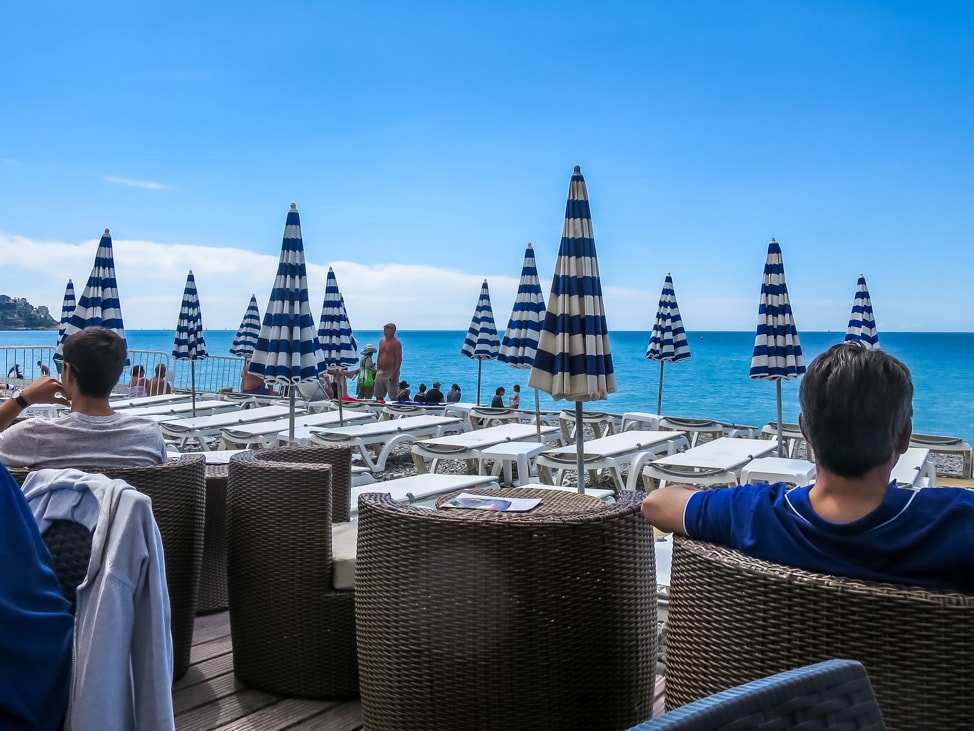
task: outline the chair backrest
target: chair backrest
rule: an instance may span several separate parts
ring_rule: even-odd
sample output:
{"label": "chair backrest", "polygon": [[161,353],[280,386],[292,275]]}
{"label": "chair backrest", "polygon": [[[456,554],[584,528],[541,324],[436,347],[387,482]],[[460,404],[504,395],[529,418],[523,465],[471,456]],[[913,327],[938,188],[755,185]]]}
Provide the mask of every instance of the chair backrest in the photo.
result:
{"label": "chair backrest", "polygon": [[54,520],[42,536],[51,555],[53,567],[59,581],[62,594],[71,605],[70,612],[75,613],[77,588],[84,580],[87,574],[92,546],[92,533],[83,524],[70,520]]}
{"label": "chair backrest", "polygon": [[507,408],[473,407],[469,411],[467,415],[471,429],[475,430],[506,423],[518,422],[520,417],[518,411],[514,409]]}
{"label": "chair backrest", "polygon": [[666,703],[668,710],[726,689],[795,667],[838,657],[857,659],[866,666],[889,729],[938,728],[966,728],[974,714],[974,697],[957,691],[974,680],[974,595],[879,584],[812,573],[748,557],[731,549],[678,536],[674,540],[668,620]]}
{"label": "chair backrest", "polygon": [[635,727],[629,731],[732,731],[796,728],[832,729],[839,728],[861,731],[882,731],[886,728],[867,673],[862,664],[848,660],[832,660],[780,673],[723,691],[686,705]]}
{"label": "chair backrest", "polygon": [[284,446],[258,450],[254,452],[254,459],[263,462],[282,462],[292,464],[307,464],[312,471],[316,467],[331,465],[329,479],[322,473],[322,486],[326,491],[325,482],[330,484],[331,513],[333,522],[345,522],[350,519],[352,474],[351,469],[352,451],[349,447],[312,445],[313,446]]}

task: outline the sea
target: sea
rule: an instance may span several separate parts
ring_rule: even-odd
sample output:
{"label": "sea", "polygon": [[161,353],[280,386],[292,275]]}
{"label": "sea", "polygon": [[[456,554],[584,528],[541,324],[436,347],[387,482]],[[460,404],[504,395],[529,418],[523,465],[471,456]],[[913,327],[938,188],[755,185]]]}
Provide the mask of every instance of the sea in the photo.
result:
{"label": "sea", "polygon": [[[776,388],[773,382],[748,378],[754,332],[688,332],[691,359],[664,366],[662,413],[673,416],[705,418],[758,426],[776,420]],[[974,333],[889,333],[880,333],[880,346],[910,368],[915,385],[914,428],[916,432],[960,437],[974,442]],[[514,383],[522,386],[521,408],[533,407],[533,389],[527,388],[528,372],[494,361],[474,361],[460,354],[466,331],[398,331],[405,352],[401,374],[415,393],[421,383],[441,382],[444,394],[453,383],[460,384],[464,402],[475,403],[479,402],[488,405],[497,386],[504,386],[509,397]],[[618,390],[603,401],[585,403],[585,409],[621,413],[629,411],[655,412],[661,365],[645,358],[650,333],[639,331],[610,332],[610,344]],[[188,362],[171,362],[174,330],[135,330],[126,332],[129,350],[150,352],[146,364],[167,361],[176,372],[176,385],[188,386],[191,377]],[[17,357],[27,378],[33,377],[37,368],[27,353],[9,349],[56,345],[55,331],[0,331],[0,363]],[[238,386],[239,369],[228,352],[236,331],[211,329],[204,334],[210,355],[232,365],[221,386]],[[842,332],[800,332],[800,341],[807,362],[844,338]],[[798,394],[800,378],[782,383],[783,421],[796,422],[799,413]],[[360,349],[369,343],[377,345],[382,335],[380,331],[356,332]],[[541,409],[573,408],[572,404],[540,394]],[[208,366],[204,363],[196,366],[198,380]]]}

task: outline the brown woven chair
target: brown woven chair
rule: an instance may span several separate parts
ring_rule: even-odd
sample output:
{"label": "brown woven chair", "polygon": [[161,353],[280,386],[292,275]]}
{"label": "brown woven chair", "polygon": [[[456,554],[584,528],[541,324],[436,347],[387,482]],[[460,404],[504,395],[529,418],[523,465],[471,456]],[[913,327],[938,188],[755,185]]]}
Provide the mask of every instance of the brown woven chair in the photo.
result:
{"label": "brown woven chair", "polygon": [[[332,512],[331,485],[332,465],[313,462],[268,461],[249,451],[230,458],[227,497],[227,574],[231,635],[234,654],[234,672],[244,684],[280,695],[325,698],[351,697],[358,692],[353,591],[335,591],[332,586]],[[281,451],[297,455],[297,448]]]}
{"label": "brown woven chair", "polygon": [[974,700],[966,690],[974,679],[974,595],[865,582],[812,573],[751,558],[728,548],[675,536],[672,563],[666,665],[666,705],[669,710],[716,692],[800,665],[840,657],[858,660],[866,666],[889,729],[967,729],[974,717]]}
{"label": "brown woven chair", "polygon": [[[96,466],[78,466],[81,471],[105,474],[110,478],[123,480],[151,498],[153,515],[159,528],[166,564],[166,577],[170,603],[174,661],[174,680],[180,678],[189,667],[199,587],[204,541],[205,507],[205,464],[203,454],[183,455],[180,460],[153,466],[118,468],[108,468]],[[26,477],[29,469],[10,470],[20,484]]]}
{"label": "brown woven chair", "polygon": [[286,446],[257,450],[254,457],[260,461],[286,462],[308,464],[331,464],[331,482],[332,518],[333,522],[345,522],[350,520],[350,510],[352,475],[351,469],[352,449],[345,447],[311,445],[313,446]]}
{"label": "brown woven chair", "polygon": [[434,511],[393,502],[387,494],[369,493],[360,497],[356,590],[356,610],[363,719],[370,731],[393,729],[625,729],[652,716],[657,647],[656,584],[652,527],[639,515],[641,493],[623,492],[615,505],[571,493],[520,487],[518,497],[542,497],[545,506],[578,499],[593,501],[581,512],[563,514],[503,513],[479,510]]}

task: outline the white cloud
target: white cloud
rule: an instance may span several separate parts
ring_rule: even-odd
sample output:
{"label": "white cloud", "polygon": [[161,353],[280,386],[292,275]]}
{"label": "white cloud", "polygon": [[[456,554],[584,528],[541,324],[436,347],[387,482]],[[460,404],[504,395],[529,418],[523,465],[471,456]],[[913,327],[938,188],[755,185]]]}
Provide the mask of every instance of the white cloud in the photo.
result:
{"label": "white cloud", "polygon": [[153,190],[168,190],[170,186],[152,181],[143,181],[135,180],[113,176],[105,176],[105,180],[110,183],[128,186]]}

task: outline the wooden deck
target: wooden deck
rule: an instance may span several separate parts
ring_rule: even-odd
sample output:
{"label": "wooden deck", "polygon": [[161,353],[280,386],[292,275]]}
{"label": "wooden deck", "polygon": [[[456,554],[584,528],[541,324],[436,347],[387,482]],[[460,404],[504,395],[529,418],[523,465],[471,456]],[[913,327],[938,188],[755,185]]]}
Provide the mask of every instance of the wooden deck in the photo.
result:
{"label": "wooden deck", "polygon": [[[315,729],[329,731],[352,731],[363,728],[360,701],[320,701],[282,697],[247,688],[234,677],[228,613],[223,612],[196,618],[191,665],[187,673],[173,685],[173,702],[177,731],[230,730],[273,731],[287,729]],[[663,712],[664,679],[657,676],[654,716]]]}

